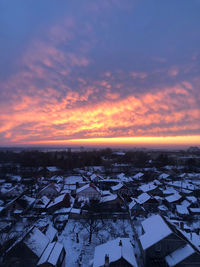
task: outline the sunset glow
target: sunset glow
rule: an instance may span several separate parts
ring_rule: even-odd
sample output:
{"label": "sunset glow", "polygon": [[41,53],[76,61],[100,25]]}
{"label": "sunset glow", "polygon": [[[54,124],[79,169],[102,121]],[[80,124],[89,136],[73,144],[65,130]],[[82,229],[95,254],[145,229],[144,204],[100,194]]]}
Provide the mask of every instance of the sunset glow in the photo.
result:
{"label": "sunset glow", "polygon": [[[72,1],[61,1],[57,6],[46,0],[39,4],[33,1],[29,4],[23,0],[23,10],[17,8],[14,16],[9,8],[9,4],[3,3],[3,9],[4,35],[0,44],[1,67],[0,82],[0,146],[13,145],[67,144],[78,145],[108,145],[175,146],[200,145],[200,77],[198,71],[200,67],[200,54],[199,50],[200,42],[199,32],[200,20],[199,15],[200,5],[196,0],[191,5],[186,0],[182,2],[182,13],[179,12],[179,4],[176,0],[172,5],[168,3],[158,3],[156,7],[147,1],[114,0],[110,1],[78,1],[79,7]],[[41,14],[35,13],[33,7],[41,8]],[[186,25],[183,32],[182,24]],[[31,14],[29,19],[25,14]]]}

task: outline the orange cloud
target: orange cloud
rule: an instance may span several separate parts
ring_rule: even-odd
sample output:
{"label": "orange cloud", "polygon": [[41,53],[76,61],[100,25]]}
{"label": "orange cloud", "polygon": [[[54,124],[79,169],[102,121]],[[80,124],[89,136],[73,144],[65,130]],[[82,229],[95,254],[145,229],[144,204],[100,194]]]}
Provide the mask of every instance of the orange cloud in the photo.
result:
{"label": "orange cloud", "polygon": [[[11,142],[19,143],[26,142],[34,143],[45,142],[60,142],[73,139],[103,137],[126,136],[144,137],[166,135],[176,135],[180,132],[184,133],[188,130],[199,130],[199,124],[195,124],[199,119],[200,113],[199,109],[195,106],[195,100],[183,86],[179,85],[171,88],[166,88],[155,94],[146,93],[136,96],[131,95],[122,99],[108,100],[95,103],[87,102],[87,105],[70,107],[70,103],[75,103],[81,100],[88,100],[88,98],[93,92],[95,88],[89,88],[85,95],[81,95],[76,92],[70,92],[63,98],[59,100],[54,97],[55,91],[51,89],[47,90],[46,95],[50,100],[45,103],[43,96],[33,96],[35,97],[22,96],[21,101],[13,104],[13,106],[2,112],[0,133],[4,134],[4,137]],[[184,102],[186,101],[191,104],[188,109],[185,109]]]}

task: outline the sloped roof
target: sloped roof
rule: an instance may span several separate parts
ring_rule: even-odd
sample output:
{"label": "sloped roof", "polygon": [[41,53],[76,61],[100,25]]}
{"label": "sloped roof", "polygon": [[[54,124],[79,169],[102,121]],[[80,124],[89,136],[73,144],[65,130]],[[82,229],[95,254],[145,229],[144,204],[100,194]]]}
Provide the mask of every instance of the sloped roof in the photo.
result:
{"label": "sloped roof", "polygon": [[145,250],[158,242],[172,233],[172,231],[167,224],[160,215],[154,215],[144,220],[142,223],[143,228],[145,232],[146,233],[141,236],[140,237],[140,241],[143,248]]}
{"label": "sloped roof", "polygon": [[[93,267],[97,267],[104,266],[105,260],[105,256],[108,255],[109,257],[109,263],[114,262],[122,258],[126,260],[131,266],[138,267],[134,254],[134,250],[129,238],[117,238],[117,239],[109,241],[108,242],[98,246],[95,248],[94,259]],[[122,244],[121,246],[119,245],[120,241],[120,239]]]}

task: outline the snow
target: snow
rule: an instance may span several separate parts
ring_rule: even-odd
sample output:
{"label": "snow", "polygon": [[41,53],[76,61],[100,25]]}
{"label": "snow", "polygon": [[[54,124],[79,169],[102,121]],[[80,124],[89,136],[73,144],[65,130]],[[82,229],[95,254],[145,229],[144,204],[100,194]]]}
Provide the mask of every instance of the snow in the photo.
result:
{"label": "snow", "polygon": [[49,263],[55,266],[58,260],[60,255],[63,248],[63,245],[57,242],[52,242],[54,243],[50,243],[45,250],[37,265],[40,265],[45,263]]}
{"label": "snow", "polygon": [[[111,263],[123,258],[133,266],[136,267],[138,266],[135,258],[134,253],[133,247],[130,242],[130,239],[128,238],[118,238],[114,240],[113,240],[98,246],[95,249],[94,260],[93,267],[97,267],[104,266],[105,260],[105,255],[108,255],[109,257],[109,262]],[[122,244],[121,247],[119,244],[121,240]]]}
{"label": "snow", "polygon": [[47,229],[45,234],[49,239],[50,242],[52,242],[55,237],[57,233],[57,230],[51,225],[49,225]]}
{"label": "snow", "polygon": [[200,208],[190,208],[190,211],[193,213],[199,213],[200,215]]}
{"label": "snow", "polygon": [[169,203],[173,203],[173,202],[177,201],[183,197],[178,193],[176,193],[174,194],[169,196],[165,198]]}
{"label": "snow", "polygon": [[[98,221],[98,230],[92,234],[92,240],[91,244],[88,244],[89,234],[85,226],[84,220],[82,222],[75,220],[70,219],[66,225],[65,229],[59,237],[58,242],[62,243],[64,246],[67,254],[66,267],[71,266],[69,267],[74,267],[78,266],[79,256],[82,256],[82,262],[81,267],[89,267],[89,262],[93,259],[95,247],[104,243],[111,240],[115,239],[120,236],[126,237],[133,241],[133,232],[129,220],[123,220],[119,219],[115,222],[111,219],[104,219],[102,224],[101,220]],[[79,243],[76,242],[76,233],[78,233]]]}
{"label": "snow", "polygon": [[67,194],[63,194],[57,197],[51,202],[50,201],[49,205],[46,207],[49,208],[63,201],[66,195]]}
{"label": "snow", "polygon": [[144,250],[145,250],[158,242],[172,233],[171,229],[170,229],[166,223],[162,218],[160,215],[154,215],[146,219],[142,222],[142,226],[145,232],[140,238],[141,244]]}
{"label": "snow", "polygon": [[165,205],[161,205],[157,207],[159,208],[158,209],[162,211],[168,211],[168,209]]}
{"label": "snow", "polygon": [[47,169],[49,172],[56,172],[60,170],[56,167],[54,166],[48,166]]}
{"label": "snow", "polygon": [[65,178],[65,184],[71,184],[82,183],[83,182],[83,178],[80,176],[69,176]]}
{"label": "snow", "polygon": [[80,209],[72,208],[70,212],[70,213],[79,214],[80,214],[81,210]]}
{"label": "snow", "polygon": [[79,193],[86,189],[90,187],[90,184],[87,184],[81,187],[76,190],[76,193]]}
{"label": "snow", "polygon": [[189,211],[188,211],[187,207],[186,207],[182,205],[176,205],[176,209],[179,214],[182,215],[189,215]]}
{"label": "snow", "polygon": [[62,208],[58,210],[55,211],[54,214],[66,214],[70,212],[71,208],[72,207],[68,208]]}
{"label": "snow", "polygon": [[196,203],[197,202],[197,198],[193,196],[187,196],[186,199],[193,203]]}
{"label": "snow", "polygon": [[34,254],[35,254],[39,257],[41,256],[44,250],[47,246],[49,242],[49,240],[38,228],[34,227],[27,235],[24,240],[23,242],[32,250]]}
{"label": "snow", "polygon": [[122,185],[124,184],[120,183],[116,185],[111,187],[112,190],[115,191],[116,191],[122,188],[124,186]]}
{"label": "snow", "polygon": [[92,181],[96,179],[97,177],[97,175],[96,174],[92,174],[90,177],[90,178]]}
{"label": "snow", "polygon": [[139,179],[145,174],[141,172],[138,173],[133,176],[134,179]]}
{"label": "snow", "polygon": [[165,173],[161,173],[163,174],[160,174],[159,179],[165,179],[169,177],[170,175]]}
{"label": "snow", "polygon": [[118,196],[115,194],[110,194],[110,195],[102,197],[100,201],[100,202],[104,203],[105,202],[116,200]]}
{"label": "snow", "polygon": [[153,184],[154,183],[149,183],[147,184],[142,185],[139,187],[139,191],[140,190],[144,192],[148,192],[157,188],[158,187]]}
{"label": "snow", "polygon": [[57,242],[56,242],[52,251],[48,260],[49,263],[53,265],[56,265],[57,262],[63,248],[63,245]]}
{"label": "snow", "polygon": [[164,191],[163,189],[163,194],[166,195],[177,194],[178,193],[177,190],[176,190],[172,187],[167,187]]}
{"label": "snow", "polygon": [[138,196],[135,200],[140,204],[142,204],[149,200],[151,197],[146,193],[142,193],[142,194]]}
{"label": "snow", "polygon": [[129,205],[129,210],[131,210],[137,203],[134,198],[131,203]]}
{"label": "snow", "polygon": [[189,244],[185,245],[184,247],[180,248],[173,252],[169,255],[165,257],[165,259],[167,263],[170,266],[168,267],[172,267],[183,261],[185,259],[192,255],[195,251],[194,250]]}

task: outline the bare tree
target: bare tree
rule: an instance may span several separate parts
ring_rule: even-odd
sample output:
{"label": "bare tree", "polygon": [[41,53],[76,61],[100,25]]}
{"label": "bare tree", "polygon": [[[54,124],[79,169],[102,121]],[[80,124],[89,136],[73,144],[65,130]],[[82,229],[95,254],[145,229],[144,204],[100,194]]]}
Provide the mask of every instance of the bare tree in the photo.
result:
{"label": "bare tree", "polygon": [[[90,200],[90,201],[86,206],[87,212],[85,216],[85,219],[81,221],[82,224],[87,231],[88,231],[89,235],[89,239],[88,243],[91,244],[93,234],[99,230],[102,221],[101,214],[101,208],[100,204],[98,200]],[[99,217],[100,219],[96,218]],[[95,216],[96,215],[98,216]]]}

